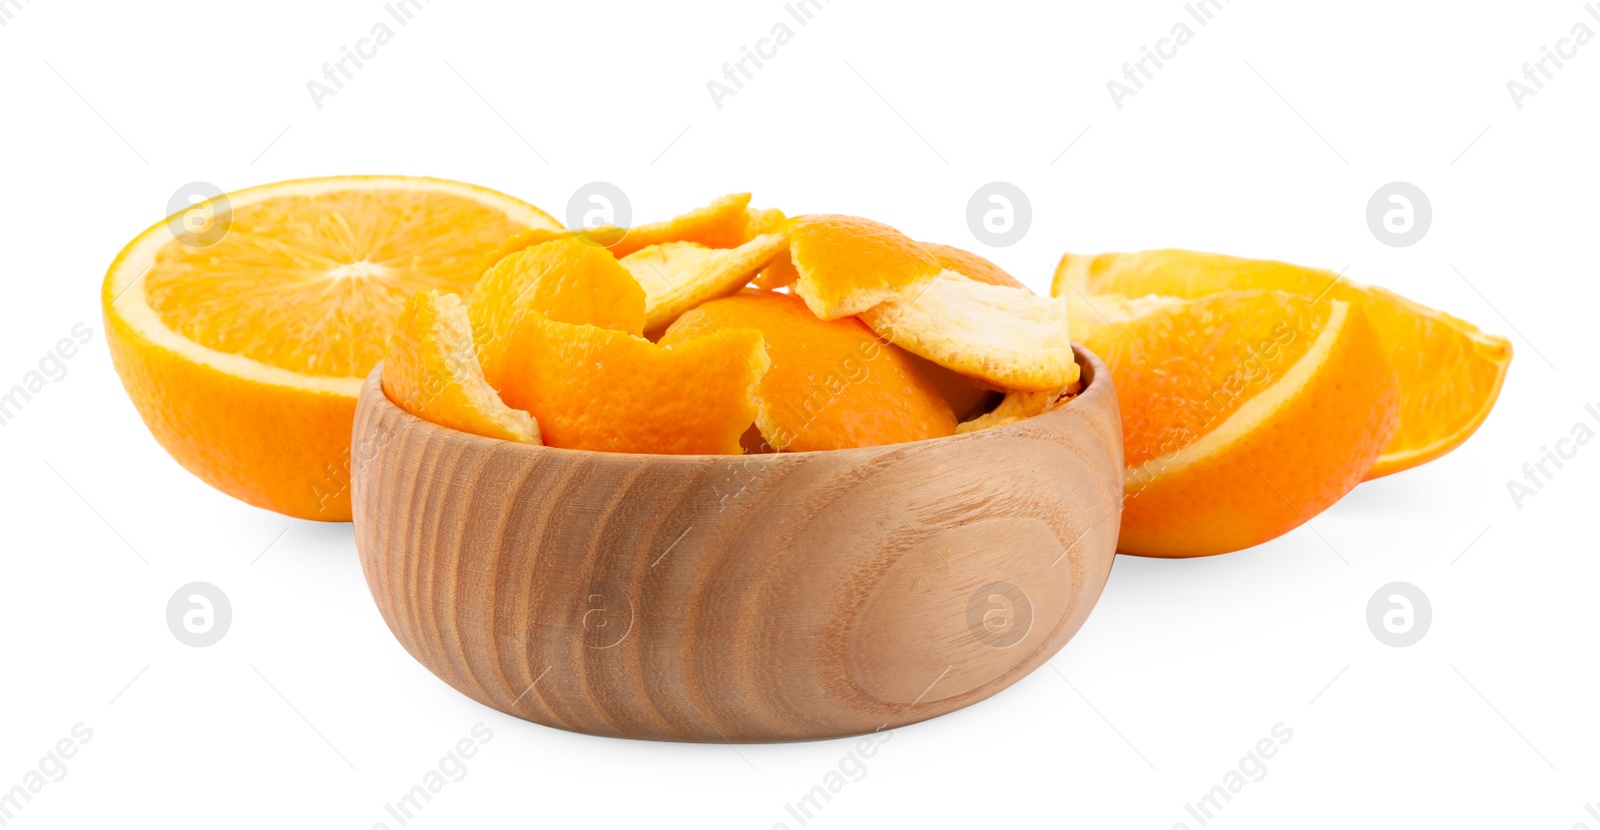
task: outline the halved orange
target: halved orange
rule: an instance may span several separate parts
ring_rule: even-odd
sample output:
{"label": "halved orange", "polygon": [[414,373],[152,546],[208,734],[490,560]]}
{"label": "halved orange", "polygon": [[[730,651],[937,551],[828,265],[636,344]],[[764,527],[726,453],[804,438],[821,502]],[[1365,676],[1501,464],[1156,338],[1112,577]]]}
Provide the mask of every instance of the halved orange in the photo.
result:
{"label": "halved orange", "polygon": [[1365,478],[1370,479],[1412,468],[1461,446],[1486,419],[1499,394],[1513,354],[1507,338],[1484,333],[1471,324],[1380,288],[1352,282],[1331,271],[1276,262],[1178,250],[1160,250],[1126,254],[1064,255],[1056,273],[1053,293],[1114,294],[1135,297],[1151,294],[1190,298],[1239,289],[1266,289],[1343,301],[1362,309],[1379,334],[1401,385],[1400,427]]}
{"label": "halved orange", "polygon": [[507,407],[484,378],[473,339],[471,323],[465,307],[456,295],[429,290],[416,293],[401,311],[391,335],[382,371],[381,387],[389,400],[412,414],[437,424],[487,437],[523,443],[540,443],[538,428],[528,413]]}
{"label": "halved orange", "polygon": [[364,377],[382,356],[401,306],[420,289],[466,292],[479,277],[484,259],[506,239],[528,228],[558,228],[553,219],[531,205],[486,188],[442,180],[399,177],[343,177],[274,183],[229,194],[232,228],[210,247],[191,247],[175,236],[166,221],[154,225],[129,244],[111,265],[101,290],[108,345],[125,388],[155,438],[177,461],[208,484],[252,504],[300,518],[349,521],[349,444],[356,397]]}
{"label": "halved orange", "polygon": [[889,444],[954,434],[956,420],[948,403],[905,351],[883,342],[856,318],[819,321],[799,298],[785,294],[747,289],[739,294],[703,304],[679,318],[659,341],[663,345],[676,345],[700,339],[714,339],[732,330],[746,328],[759,331],[772,365],[758,386],[756,423],[769,448],[780,451],[814,451]]}
{"label": "halved orange", "polygon": [[1359,483],[1394,433],[1399,419],[1399,385],[1378,333],[1357,305],[1268,291],[1240,291],[1187,300],[1167,299],[1137,302],[1091,298],[1075,324],[1078,340],[1106,361],[1124,416],[1125,496],[1119,550],[1132,554],[1178,557],[1219,554],[1259,544],[1291,530],[1322,511]]}

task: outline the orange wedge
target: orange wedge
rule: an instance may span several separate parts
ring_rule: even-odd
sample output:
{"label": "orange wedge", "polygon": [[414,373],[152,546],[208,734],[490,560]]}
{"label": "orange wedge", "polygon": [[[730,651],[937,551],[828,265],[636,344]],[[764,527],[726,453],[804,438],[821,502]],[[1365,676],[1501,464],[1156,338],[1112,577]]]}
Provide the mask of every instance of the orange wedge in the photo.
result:
{"label": "orange wedge", "polygon": [[[232,226],[208,247],[190,247],[163,222],[142,233],[113,261],[103,285],[102,298],[108,345],[127,392],[157,441],[184,467],[214,487],[247,502],[298,518],[349,521],[349,444],[356,399],[363,378],[382,357],[402,305],[420,289],[465,293],[482,273],[482,263],[505,239],[530,228],[558,228],[550,216],[518,200],[484,188],[440,180],[398,177],[349,177],[282,182],[229,194]],[[215,203],[192,210],[204,222],[223,215]]]}
{"label": "orange wedge", "polygon": [[611,452],[686,454],[736,454],[742,451],[740,439],[757,417],[756,386],[770,365],[760,333],[750,329],[729,329],[666,347],[625,332],[553,321],[532,310],[519,314],[507,334],[509,344],[499,378],[491,377],[506,404],[532,413],[548,446]]}
{"label": "orange wedge", "polygon": [[1512,357],[1511,343],[1503,337],[1487,334],[1466,322],[1383,289],[1350,282],[1331,271],[1268,261],[1175,250],[1089,256],[1066,254],[1058,265],[1053,291],[1057,294],[1116,294],[1134,297],[1152,294],[1191,298],[1237,289],[1267,289],[1343,301],[1362,309],[1378,332],[1401,384],[1400,427],[1365,477],[1371,479],[1417,466],[1459,447],[1483,423],[1498,397]]}
{"label": "orange wedge", "polygon": [[889,444],[953,434],[956,422],[950,407],[932,381],[922,373],[909,355],[892,344],[882,343],[859,319],[818,320],[798,297],[749,289],[734,296],[708,302],[680,317],[659,341],[666,346],[716,338],[740,327],[759,331],[772,365],[758,387],[756,423],[768,447],[780,451],[814,451]]}
{"label": "orange wedge", "polygon": [[1076,329],[1080,342],[1103,358],[1110,370],[1124,417],[1125,497],[1119,549],[1125,553],[1172,557],[1212,555],[1245,548],[1275,538],[1314,517],[1359,483],[1394,433],[1399,419],[1399,386],[1380,337],[1359,306],[1336,300],[1319,301],[1280,292],[1250,291],[1211,295],[1197,299],[1136,301],[1089,299],[1090,311],[1079,313]]}
{"label": "orange wedge", "polygon": [[414,415],[437,424],[491,438],[526,443],[540,443],[538,429],[528,413],[507,407],[485,380],[474,345],[470,320],[465,307],[456,295],[423,290],[414,295],[401,312],[391,336],[382,371],[382,389],[391,401]]}

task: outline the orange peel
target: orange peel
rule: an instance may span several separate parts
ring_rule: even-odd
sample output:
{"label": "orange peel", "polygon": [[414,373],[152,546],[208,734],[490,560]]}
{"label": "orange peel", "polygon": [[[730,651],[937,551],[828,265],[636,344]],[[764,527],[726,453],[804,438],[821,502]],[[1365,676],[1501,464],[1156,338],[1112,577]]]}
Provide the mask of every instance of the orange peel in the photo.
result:
{"label": "orange peel", "polygon": [[910,354],[880,340],[856,318],[819,321],[799,298],[786,294],[746,289],[737,295],[708,302],[680,317],[661,338],[661,344],[679,344],[716,337],[742,327],[759,331],[772,364],[758,385],[756,424],[768,447],[779,451],[814,451],[897,443],[954,434],[956,421],[950,407]]}
{"label": "orange peel", "polygon": [[508,405],[527,411],[539,422],[546,445],[607,452],[686,454],[736,454],[742,451],[740,439],[756,418],[756,386],[770,366],[760,332],[749,329],[729,329],[664,348],[627,332],[552,321],[536,311],[527,310],[517,315],[507,335],[509,346],[501,366],[501,397]]}
{"label": "orange peel", "polygon": [[935,256],[944,270],[954,271],[975,281],[1000,286],[1028,290],[1024,284],[996,264],[985,258],[960,248],[939,243],[921,242],[922,246]]}
{"label": "orange peel", "polygon": [[623,257],[620,262],[644,290],[644,333],[656,337],[682,314],[704,302],[738,292],[763,268],[787,256],[788,236],[781,232],[761,235],[737,247],[729,249],[710,248],[695,242],[670,242],[650,246]]}
{"label": "orange peel", "polygon": [[507,407],[485,379],[473,341],[471,323],[466,309],[457,295],[428,290],[416,293],[402,309],[389,339],[382,371],[382,390],[391,401],[412,414],[439,425],[492,438],[531,444],[540,444],[539,428],[528,413]]}
{"label": "orange peel", "polygon": [[891,342],[947,368],[1004,389],[1041,392],[1065,387],[1078,379],[1079,371],[1072,348],[1065,300],[1038,297],[1024,290],[978,282],[947,270],[909,300],[893,300],[876,305],[859,315],[874,331]]}
{"label": "orange peel", "polygon": [[894,228],[872,220],[842,215],[802,215],[789,220],[790,250],[798,275],[790,291],[801,297],[816,316],[826,321],[859,314],[881,303],[915,297],[921,288],[938,277],[943,268],[935,255]]}
{"label": "orange peel", "polygon": [[509,334],[518,316],[531,310],[560,323],[593,325],[634,335],[642,335],[645,324],[645,293],[628,271],[607,251],[570,237],[541,243],[505,257],[485,274],[474,289],[468,310],[480,359],[489,381],[497,387],[504,375],[503,364],[512,345]]}

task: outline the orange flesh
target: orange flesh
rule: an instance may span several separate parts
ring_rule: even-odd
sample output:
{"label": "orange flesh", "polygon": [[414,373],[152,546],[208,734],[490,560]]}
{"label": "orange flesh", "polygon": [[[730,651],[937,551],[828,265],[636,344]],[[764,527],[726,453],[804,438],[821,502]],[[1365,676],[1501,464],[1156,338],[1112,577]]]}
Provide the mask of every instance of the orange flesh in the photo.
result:
{"label": "orange flesh", "polygon": [[[1261,391],[1302,357],[1329,316],[1329,303],[1265,292],[1236,292],[1173,308],[1154,311],[1139,318],[1137,327],[1119,327],[1113,319],[1109,333],[1082,335],[1095,343],[1103,360],[1118,367],[1114,377],[1119,398],[1130,403],[1123,407],[1125,464],[1132,468],[1207,433]],[[1086,333],[1097,324],[1076,319]]]}
{"label": "orange flesh", "polygon": [[149,304],[171,330],[202,345],[305,375],[363,378],[382,357],[393,323],[405,302],[419,289],[464,293],[476,281],[483,258],[503,240],[526,227],[483,203],[441,192],[352,191],[270,198],[234,210],[231,231],[211,247],[192,249],[175,240],[162,247],[144,280]]}

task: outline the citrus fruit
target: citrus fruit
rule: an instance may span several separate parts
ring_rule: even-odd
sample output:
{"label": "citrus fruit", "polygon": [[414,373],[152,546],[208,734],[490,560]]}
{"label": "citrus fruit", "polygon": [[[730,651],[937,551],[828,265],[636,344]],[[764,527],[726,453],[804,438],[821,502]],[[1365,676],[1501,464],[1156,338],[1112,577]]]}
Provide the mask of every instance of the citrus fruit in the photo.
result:
{"label": "citrus fruit", "polygon": [[756,419],[756,385],[770,366],[760,333],[747,328],[728,329],[666,347],[625,332],[553,321],[530,309],[517,315],[506,336],[509,344],[499,378],[491,377],[506,404],[529,412],[537,421],[547,446],[610,452],[682,454],[740,454],[740,438]]}
{"label": "citrus fruit", "polygon": [[956,422],[951,407],[905,351],[883,342],[855,317],[823,322],[810,312],[802,300],[791,295],[748,289],[734,296],[708,302],[681,316],[659,341],[665,346],[716,337],[733,329],[749,328],[760,332],[772,365],[758,385],[756,423],[767,446],[779,451],[808,451],[882,445],[954,434]]}
{"label": "citrus fruit", "polygon": [[470,320],[464,305],[456,295],[428,290],[416,293],[403,308],[395,324],[383,364],[381,389],[392,402],[414,415],[440,425],[488,437],[524,443],[540,443],[537,425],[526,412],[508,408],[485,380],[474,345]]}
{"label": "citrus fruit", "polygon": [[706,301],[738,292],[760,271],[781,257],[787,258],[788,235],[780,232],[760,235],[738,247],[726,249],[712,248],[693,242],[669,242],[649,246],[623,257],[620,261],[645,291],[645,333],[653,337],[658,336],[683,313]]}
{"label": "citrus fruit", "polygon": [[1400,388],[1377,331],[1357,305],[1269,291],[1246,291],[1211,295],[1192,300],[1108,301],[1090,298],[1095,313],[1079,313],[1076,329],[1080,342],[1102,357],[1110,371],[1122,410],[1126,474],[1119,550],[1127,553],[1174,557],[1219,554],[1259,544],[1283,534],[1318,514],[1360,482],[1397,428]]}
{"label": "citrus fruit", "polygon": [[[363,378],[383,355],[395,319],[404,303],[419,289],[464,292],[478,279],[485,258],[508,237],[529,228],[558,226],[549,216],[529,205],[486,188],[441,180],[398,177],[345,177],[276,183],[228,194],[226,211],[216,199],[147,229],[118,255],[103,282],[102,299],[108,345],[127,392],[157,441],[183,466],[211,485],[246,502],[299,518],[349,521],[349,442],[357,394]],[[217,233],[175,235],[191,221],[190,213]]]}
{"label": "citrus fruit", "polygon": [[1054,292],[1059,295],[1074,288],[1083,294],[1162,295],[1191,298],[1237,289],[1271,289],[1343,301],[1362,309],[1378,332],[1401,385],[1400,427],[1366,476],[1371,479],[1420,465],[1444,454],[1465,442],[1487,417],[1502,387],[1513,353],[1507,339],[1485,333],[1466,322],[1383,289],[1347,281],[1335,272],[1277,262],[1175,250],[1092,256],[1064,255],[1056,272]]}

